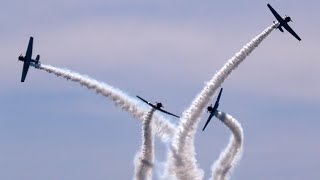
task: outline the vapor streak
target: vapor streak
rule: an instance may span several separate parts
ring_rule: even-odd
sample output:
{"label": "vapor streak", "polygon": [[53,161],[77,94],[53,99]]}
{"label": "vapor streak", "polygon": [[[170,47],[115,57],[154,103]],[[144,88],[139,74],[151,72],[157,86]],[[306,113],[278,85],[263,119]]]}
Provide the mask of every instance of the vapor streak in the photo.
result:
{"label": "vapor streak", "polygon": [[[115,88],[106,84],[93,79],[88,76],[77,73],[67,69],[63,69],[55,67],[48,65],[42,65],[38,68],[47,72],[55,74],[56,76],[60,76],[68,80],[79,83],[81,85],[86,87],[91,90],[93,90],[98,94],[100,94],[114,102],[118,106],[123,110],[127,111],[132,114],[133,117],[137,119],[142,120],[145,113],[146,113],[146,109],[143,109],[136,100],[130,97],[118,89]],[[167,141],[168,138],[172,137],[175,133],[175,129],[174,125],[167,120],[160,116],[154,116],[154,126],[157,134],[162,140]]]}
{"label": "vapor streak", "polygon": [[229,179],[229,176],[235,166],[240,159],[242,154],[243,146],[243,130],[240,123],[235,119],[231,116],[222,112],[217,112],[216,117],[222,121],[232,132],[232,134],[230,138],[229,143],[226,148],[222,151],[218,159],[212,166],[212,178],[210,179],[217,180],[225,180]]}
{"label": "vapor streak", "polygon": [[151,180],[152,178],[152,172],[154,157],[154,146],[152,128],[151,121],[154,113],[156,109],[152,108],[146,115],[142,123],[142,144],[141,149],[137,154],[137,156],[135,160],[135,175],[134,180]]}
{"label": "vapor streak", "polygon": [[219,88],[224,81],[234,69],[236,69],[242,61],[267,37],[278,24],[274,24],[267,28],[260,34],[247,44],[226,63],[212,78],[206,85],[202,91],[198,95],[192,103],[190,107],[184,112],[179,125],[176,133],[174,137],[171,145],[168,159],[167,170],[168,176],[172,177],[176,177],[178,179],[203,179],[203,170],[198,167],[197,161],[195,157],[196,154],[194,148],[194,137],[200,118],[201,114],[208,103],[211,99],[217,88]]}

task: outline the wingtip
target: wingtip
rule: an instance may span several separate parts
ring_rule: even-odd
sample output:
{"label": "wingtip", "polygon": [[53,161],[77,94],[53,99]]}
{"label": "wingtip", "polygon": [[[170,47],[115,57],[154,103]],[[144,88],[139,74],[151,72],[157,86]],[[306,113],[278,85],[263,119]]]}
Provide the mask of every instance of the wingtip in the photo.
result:
{"label": "wingtip", "polygon": [[202,130],[203,132],[205,130],[208,124],[208,121],[207,121]]}
{"label": "wingtip", "polygon": [[207,124],[203,127],[202,131],[204,131],[206,129],[207,125]]}

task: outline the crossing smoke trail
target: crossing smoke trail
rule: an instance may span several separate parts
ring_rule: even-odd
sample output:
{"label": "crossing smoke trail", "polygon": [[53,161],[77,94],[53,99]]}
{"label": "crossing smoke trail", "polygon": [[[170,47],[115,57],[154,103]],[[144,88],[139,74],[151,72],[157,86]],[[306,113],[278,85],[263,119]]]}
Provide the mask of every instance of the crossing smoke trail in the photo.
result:
{"label": "crossing smoke trail", "polygon": [[229,179],[229,176],[235,166],[240,159],[242,154],[243,146],[243,130],[240,123],[235,119],[231,116],[222,112],[217,112],[216,117],[222,121],[232,132],[232,134],[230,138],[228,146],[223,151],[220,155],[218,159],[212,166],[212,180],[225,180]]}
{"label": "crossing smoke trail", "polygon": [[[120,107],[124,110],[130,112],[134,118],[142,120],[146,110],[140,107],[135,99],[130,97],[118,89],[117,89],[106,84],[93,79],[85,75],[80,74],[67,69],[63,69],[55,67],[49,65],[45,65],[41,64],[38,68],[47,72],[55,74],[56,76],[60,76],[68,80],[72,81],[77,82],[81,85],[86,87],[91,90],[93,90],[98,94],[100,94],[108,98],[113,101],[116,105]],[[163,141],[167,141],[168,138],[172,137],[175,133],[175,127],[167,120],[160,116],[153,116],[154,121],[153,121],[156,133]]]}
{"label": "crossing smoke trail", "polygon": [[151,122],[154,113],[156,109],[152,108],[144,117],[142,124],[142,145],[141,149],[137,154],[136,158],[135,159],[135,175],[134,180],[151,180],[152,178],[152,174],[154,155],[154,146],[152,129]]}
{"label": "crossing smoke trail", "polygon": [[177,130],[169,150],[168,160],[167,167],[167,177],[175,177],[178,179],[203,179],[203,169],[198,168],[197,161],[195,157],[196,154],[194,148],[194,137],[198,124],[200,120],[200,116],[206,106],[216,90],[224,81],[233,70],[237,68],[240,63],[270,34],[270,33],[280,24],[276,23],[265,29],[265,30],[260,34],[247,44],[226,63],[213,77],[206,85],[202,91],[195,99],[192,103],[190,107],[184,112]]}

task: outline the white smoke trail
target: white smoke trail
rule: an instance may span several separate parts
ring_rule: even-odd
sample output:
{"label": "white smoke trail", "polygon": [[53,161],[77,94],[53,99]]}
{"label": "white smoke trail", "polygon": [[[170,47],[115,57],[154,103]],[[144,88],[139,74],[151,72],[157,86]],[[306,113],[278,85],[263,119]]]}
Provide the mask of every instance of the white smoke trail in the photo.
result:
{"label": "white smoke trail", "polygon": [[197,161],[195,157],[196,154],[194,148],[194,136],[196,132],[196,129],[200,120],[200,116],[206,106],[212,97],[217,88],[221,86],[221,85],[231,72],[238,67],[238,65],[269,35],[272,31],[272,30],[278,26],[278,24],[274,24],[267,28],[260,34],[247,44],[218,71],[206,85],[202,91],[198,95],[192,103],[190,107],[184,112],[170,148],[167,167],[167,176],[174,177],[178,179],[203,179],[203,170],[198,167]]}
{"label": "white smoke trail", "polygon": [[135,160],[135,173],[134,180],[151,180],[152,178],[152,173],[154,157],[154,146],[152,128],[151,120],[156,109],[152,108],[145,116],[143,121],[142,124],[142,145],[140,150],[137,154]]}
{"label": "white smoke trail", "polygon": [[218,159],[212,166],[212,178],[210,179],[217,180],[225,180],[229,179],[229,177],[233,169],[237,163],[241,158],[243,147],[243,130],[240,123],[235,119],[231,116],[222,112],[217,112],[216,117],[222,121],[232,132],[232,134],[230,138],[229,143],[226,148],[222,151]]}
{"label": "white smoke trail", "polygon": [[[72,81],[77,82],[81,85],[86,87],[91,90],[93,90],[98,94],[100,94],[108,98],[113,101],[116,105],[120,107],[124,110],[130,112],[134,118],[142,120],[146,110],[140,107],[138,102],[134,99],[130,97],[118,89],[117,89],[106,84],[93,79],[85,75],[80,74],[67,69],[63,69],[55,67],[49,65],[45,65],[41,64],[39,69],[46,71],[46,72],[55,74],[56,76],[60,76],[68,80]],[[160,116],[154,116],[154,121],[153,121],[156,133],[163,141],[166,141],[175,134],[175,129],[174,125],[167,120]]]}

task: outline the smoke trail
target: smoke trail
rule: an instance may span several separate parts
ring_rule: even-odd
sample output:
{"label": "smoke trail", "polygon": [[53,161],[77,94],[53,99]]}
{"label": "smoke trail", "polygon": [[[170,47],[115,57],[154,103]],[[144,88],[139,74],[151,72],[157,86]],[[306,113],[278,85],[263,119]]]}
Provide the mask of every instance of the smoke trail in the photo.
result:
{"label": "smoke trail", "polygon": [[194,136],[196,132],[196,129],[200,120],[200,116],[206,106],[216,90],[224,81],[233,70],[237,68],[240,63],[270,34],[274,28],[275,28],[280,24],[274,24],[267,28],[260,34],[247,44],[226,63],[212,78],[206,85],[202,91],[195,99],[192,103],[190,107],[184,112],[182,117],[178,128],[173,140],[170,150],[168,160],[167,170],[168,176],[174,176],[178,179],[203,179],[203,170],[199,169],[197,163],[195,156],[196,154],[194,150]]}
{"label": "smoke trail", "polygon": [[235,166],[240,159],[242,154],[243,146],[243,130],[240,123],[235,119],[231,116],[222,112],[217,112],[216,117],[222,121],[232,132],[232,134],[230,138],[228,146],[221,153],[218,159],[212,166],[212,178],[210,179],[217,180],[224,180],[229,179],[229,176]]}
{"label": "smoke trail", "polygon": [[146,115],[143,120],[142,125],[142,145],[141,150],[137,153],[135,161],[135,175],[134,180],[151,180],[152,178],[152,172],[154,156],[154,146],[152,128],[151,123],[152,117],[156,109],[152,108]]}
{"label": "smoke trail", "polygon": [[[63,69],[54,67],[49,65],[42,65],[38,68],[47,72],[55,74],[56,76],[60,76],[68,80],[72,81],[77,82],[81,85],[86,87],[91,90],[93,90],[98,94],[100,94],[108,98],[113,101],[116,105],[120,107],[124,110],[130,112],[134,118],[141,120],[143,119],[143,115],[145,114],[146,110],[141,108],[136,100],[130,97],[118,89],[117,89],[106,84],[93,79],[85,75],[82,75],[67,69]],[[173,136],[176,130],[174,126],[167,120],[160,116],[154,116],[154,121],[153,121],[156,133],[163,141],[167,141],[168,138]]]}

